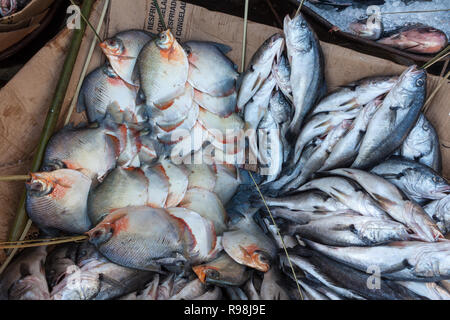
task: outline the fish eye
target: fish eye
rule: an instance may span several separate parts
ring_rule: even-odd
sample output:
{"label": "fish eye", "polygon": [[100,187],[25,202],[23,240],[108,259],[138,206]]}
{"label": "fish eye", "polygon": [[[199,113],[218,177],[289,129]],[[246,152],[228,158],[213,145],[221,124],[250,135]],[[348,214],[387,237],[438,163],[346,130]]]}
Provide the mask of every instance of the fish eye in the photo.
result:
{"label": "fish eye", "polygon": [[442,182],[443,179],[440,177],[435,177],[437,176],[433,177],[432,179],[435,183],[439,183]]}
{"label": "fish eye", "polygon": [[117,46],[117,41],[112,39],[110,40],[108,40],[108,44],[113,47]]}
{"label": "fish eye", "polygon": [[208,277],[212,279],[216,279],[216,280],[220,278],[220,274],[217,270],[211,269],[207,269],[205,272]]}
{"label": "fish eye", "polygon": [[306,28],[307,26],[306,22],[304,21],[302,21],[300,25],[301,25],[302,28]]}
{"label": "fish eye", "polygon": [[421,87],[424,85],[424,80],[422,79],[418,79],[416,82],[416,86]]}

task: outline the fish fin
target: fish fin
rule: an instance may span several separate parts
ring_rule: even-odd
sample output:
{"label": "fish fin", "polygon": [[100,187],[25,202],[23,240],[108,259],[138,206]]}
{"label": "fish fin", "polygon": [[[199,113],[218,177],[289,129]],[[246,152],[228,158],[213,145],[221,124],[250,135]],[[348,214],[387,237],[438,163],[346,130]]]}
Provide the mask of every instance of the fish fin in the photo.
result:
{"label": "fish fin", "polygon": [[396,204],[394,203],[396,202],[391,201],[391,200],[384,197],[376,193],[372,193],[373,196],[378,202],[383,203],[384,203],[391,206]]}
{"label": "fish fin", "polygon": [[84,96],[81,92],[78,97],[76,105],[76,109],[77,113],[81,113],[86,111],[86,108]]}
{"label": "fish fin", "polygon": [[384,178],[385,179],[398,179],[404,176],[405,175],[401,172],[397,174],[377,174],[380,176]]}
{"label": "fish fin", "polygon": [[115,287],[118,287],[126,289],[126,286],[120,282],[102,273],[100,273],[99,276],[100,281],[108,284]]}
{"label": "fish fin", "polygon": [[[262,82],[263,82],[264,78],[263,80],[260,74],[259,74],[253,86],[252,87],[251,91],[252,89],[252,91],[255,90],[255,89],[260,87]],[[254,67],[252,66],[251,66],[252,68]]]}
{"label": "fish fin", "polygon": [[220,43],[211,41],[207,42],[214,46],[220,51],[224,54],[226,54],[232,51],[232,48],[230,46]]}
{"label": "fish fin", "polygon": [[389,107],[391,109],[389,110],[395,111],[402,108],[400,107],[402,106],[393,106]]}

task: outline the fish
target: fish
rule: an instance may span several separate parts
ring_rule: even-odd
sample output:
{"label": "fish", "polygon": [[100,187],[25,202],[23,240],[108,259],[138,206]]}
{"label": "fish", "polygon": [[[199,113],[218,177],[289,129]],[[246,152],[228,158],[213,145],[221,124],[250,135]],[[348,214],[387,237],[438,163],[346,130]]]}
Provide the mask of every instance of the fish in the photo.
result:
{"label": "fish", "polygon": [[106,64],[90,72],[84,80],[77,101],[77,112],[81,113],[85,111],[90,122],[102,122],[107,114],[111,115],[115,122],[120,123],[128,122],[137,123],[137,110],[136,101],[138,88],[122,80],[110,65]]}
{"label": "fish", "polygon": [[247,281],[242,288],[244,291],[249,300],[262,300],[258,291],[255,287],[254,281],[255,277],[255,275],[256,274],[252,273]]}
{"label": "fish", "polygon": [[313,30],[308,24],[301,13],[291,19],[287,14],[284,20],[283,28],[286,39],[287,56],[291,67],[290,81],[292,89],[294,111],[294,115],[290,124],[288,131],[292,138],[291,140],[295,140],[300,132],[304,119],[315,103],[324,79],[324,67],[323,54],[317,37]]}
{"label": "fish", "polygon": [[142,49],[139,54],[133,74],[134,82],[139,77],[142,92],[145,97],[146,104],[152,106],[162,109],[170,105],[174,99],[184,92],[186,83],[188,79],[189,62],[186,53],[183,48],[177,41],[169,29],[160,33],[155,40],[148,42]]}
{"label": "fish", "polygon": [[[408,281],[431,282],[445,280],[450,278],[450,268],[448,256],[450,248],[450,242],[445,240],[439,242],[405,241],[393,242],[386,245],[367,247],[337,247],[324,245],[304,239],[306,243],[310,248],[327,256],[332,259],[357,269],[363,272],[369,273],[374,268],[378,269],[382,277],[393,280]],[[386,257],[381,260],[380,257]]]}
{"label": "fish", "polygon": [[[286,208],[291,210],[316,211],[333,211],[348,210],[349,208],[340,202],[334,199],[328,195],[322,192],[318,191],[310,191],[306,192],[303,192],[283,197],[271,198],[273,197],[265,197],[265,201],[269,207],[279,207]],[[258,201],[252,201],[252,205],[257,205],[261,202],[257,200]]]}
{"label": "fish", "polygon": [[215,231],[217,235],[222,235],[227,228],[226,224],[227,220],[227,216],[226,211],[222,203],[215,193],[204,189],[196,188],[190,188],[186,193],[183,199],[178,206],[189,209],[197,213],[206,219],[210,220],[214,225]]}
{"label": "fish", "polygon": [[318,281],[331,290],[343,297],[350,298],[354,295],[353,299],[390,300],[418,300],[421,298],[409,290],[392,281],[383,278],[379,279],[379,283],[375,282],[371,273],[366,273],[366,270],[360,271],[352,268],[344,264],[339,263],[320,253],[302,248],[296,253],[297,262],[299,259],[303,260],[303,264],[309,268],[306,271],[315,278],[306,277],[316,282]]}
{"label": "fish", "polygon": [[302,289],[302,293],[304,296],[304,300],[330,300],[327,296],[323,294],[311,286],[309,285],[312,283],[309,283],[303,280],[297,280],[298,284],[300,285],[303,290]]}
{"label": "fish", "polygon": [[450,300],[450,293],[442,287],[437,284],[438,283],[432,282],[427,283],[422,282],[408,281],[399,281],[398,283],[412,291],[418,295],[431,300]]}
{"label": "fish", "polygon": [[302,185],[313,177],[314,173],[318,171],[323,165],[328,156],[333,148],[340,139],[346,134],[350,127],[352,122],[345,119],[342,123],[332,129],[327,135],[324,139],[322,143],[313,151],[308,160],[304,164],[301,172],[299,176],[297,177],[284,187],[284,190],[290,190],[295,189]]}
{"label": "fish", "polygon": [[349,28],[352,32],[360,37],[365,38],[371,40],[377,40],[380,38],[384,31],[383,23],[382,22],[381,17],[375,15],[375,19],[359,19],[353,22],[349,26]]}
{"label": "fish", "polygon": [[347,133],[336,144],[322,166],[318,171],[324,171],[332,169],[346,167],[352,164],[358,154],[360,143],[364,135],[370,120],[373,116],[381,102],[378,98],[370,102],[365,106],[363,108],[353,122],[351,127]]}
{"label": "fish", "polygon": [[350,214],[357,215],[360,213],[350,210],[350,209],[338,211],[315,211],[293,210],[279,207],[275,207],[271,209],[271,214],[275,217],[282,218],[289,221],[289,222],[293,222],[299,224],[308,224],[309,222],[334,216],[344,214]]}
{"label": "fish", "polygon": [[435,200],[430,202],[423,207],[424,211],[436,222],[436,224],[443,234],[447,234],[450,230],[450,195],[449,195],[439,200]]}
{"label": "fish", "polygon": [[450,194],[450,185],[446,180],[430,168],[424,165],[414,161],[395,156],[393,156],[371,169],[371,172],[384,178],[395,185],[407,195],[411,199],[419,203],[423,203],[429,200],[439,200]]}
{"label": "fish", "polygon": [[[90,193],[88,200],[88,213],[92,222],[96,225],[112,211],[129,206],[143,206],[148,205],[158,207],[163,207],[168,196],[169,190],[169,180],[157,171],[156,172],[150,168],[145,171],[139,168],[133,168],[125,169],[118,167],[112,171],[102,183]],[[157,185],[150,187],[150,179],[146,176],[152,174],[155,176],[151,181]],[[152,198],[158,201],[151,201]]]}
{"label": "fish", "polygon": [[339,214],[316,220],[312,220],[306,224],[301,224],[289,225],[286,232],[291,235],[297,234],[304,238],[323,244],[335,246],[371,246],[378,245],[395,241],[405,241],[410,239],[408,230],[403,224],[390,220],[385,220],[374,217],[346,214]]}
{"label": "fish", "polygon": [[349,178],[355,181],[367,192],[371,195],[381,209],[388,213],[393,219],[404,224],[409,228],[422,240],[432,242],[444,238],[442,234],[434,222],[417,203],[408,199],[397,187],[386,180],[376,175],[357,169],[335,169],[328,172],[331,174],[342,176]]}
{"label": "fish", "polygon": [[249,279],[249,275],[246,266],[236,262],[223,251],[217,258],[207,263],[199,265],[193,267],[193,270],[201,282],[205,284],[210,284],[221,287],[232,286],[240,286]]}
{"label": "fish", "polygon": [[346,111],[365,105],[372,101],[378,97],[383,95],[390,91],[398,81],[398,76],[376,76],[374,77],[367,77],[340,87],[323,98],[313,109],[310,114],[311,117],[316,114],[323,112]]}
{"label": "fish", "polygon": [[[222,51],[219,46],[211,42],[199,41],[188,41],[183,44],[187,49],[187,55],[189,63],[189,72],[188,81],[195,89],[207,95],[214,97],[221,97],[228,96],[235,91],[236,84],[239,74],[236,66]],[[232,50],[228,46],[227,51]],[[226,45],[219,44],[221,47]]]}
{"label": "fish", "polygon": [[50,235],[56,235],[60,233],[69,233],[81,234],[89,230],[91,225],[87,210],[87,201],[89,192],[91,185],[91,179],[80,171],[69,169],[61,169],[49,172],[30,173],[31,177],[26,183],[27,194],[26,197],[26,211],[30,219],[42,230]]}
{"label": "fish", "polygon": [[218,197],[221,201],[223,205],[226,205],[236,193],[241,182],[242,182],[237,168],[233,166],[228,166],[223,164],[219,164],[215,163],[213,167],[216,174],[216,183],[213,191]]}
{"label": "fish", "polygon": [[153,280],[147,284],[146,284],[145,288],[139,291],[133,292],[119,298],[119,300],[157,300],[158,295],[159,275],[160,274],[155,274]]}
{"label": "fish", "polygon": [[439,138],[435,129],[431,123],[427,119],[424,114],[421,113],[417,122],[406,138],[401,146],[400,155],[408,159],[417,161],[428,166],[438,173],[441,173],[442,169],[442,160],[439,141]]}
{"label": "fish", "polygon": [[434,54],[439,52],[447,45],[448,41],[446,34],[441,30],[428,26],[420,24],[413,24],[393,31],[391,35],[388,35],[378,40],[377,43],[387,45],[398,49],[420,54]]}
{"label": "fish", "polygon": [[118,141],[115,133],[110,134],[108,129],[104,126],[100,126],[96,128],[75,128],[69,125],[65,127],[52,136],[49,141],[46,148],[41,169],[43,171],[50,171],[64,168],[77,170],[82,169],[86,175],[92,179],[94,186],[102,181],[109,171],[111,171],[116,165],[116,160],[118,156],[117,145],[114,141]]}
{"label": "fish", "polygon": [[260,174],[267,176],[263,184],[269,183],[277,179],[281,172],[283,161],[283,145],[281,139],[281,135],[280,128],[269,111],[262,120],[259,125],[257,134],[259,147],[258,153],[258,157],[260,161]]}
{"label": "fish", "polygon": [[41,247],[28,248],[22,251],[8,266],[0,276],[0,300],[50,300],[50,296],[47,282],[45,274],[45,262],[47,255],[47,246],[39,246]]}
{"label": "fish", "polygon": [[206,292],[206,287],[199,279],[195,279],[191,281],[190,281],[183,287],[179,291],[169,298],[169,300],[190,300],[198,297],[202,295]]}
{"label": "fish", "polygon": [[128,207],[116,210],[109,214],[95,227],[87,232],[90,242],[109,260],[122,266],[147,271],[159,271],[162,265],[174,265],[181,264],[187,261],[186,256],[190,246],[194,245],[194,238],[183,221],[172,216],[164,209],[141,206],[142,207]]}
{"label": "fish", "polygon": [[426,96],[426,71],[415,66],[411,66],[403,72],[398,81],[384,99],[382,104],[369,122],[366,133],[361,143],[360,149],[357,157],[353,163],[351,168],[364,169],[372,167],[382,161],[396,150],[402,143],[413,127],[418,118]]}
{"label": "fish", "polygon": [[284,45],[284,39],[282,35],[278,33],[276,33],[264,41],[264,42],[253,55],[246,70],[241,77],[242,79],[237,99],[237,110],[242,110],[247,103],[255,94],[260,88],[271,72],[274,60],[281,55]]}
{"label": "fish", "polygon": [[293,101],[292,92],[292,87],[290,81],[291,72],[291,68],[288,60],[284,52],[280,57],[277,62],[273,64],[272,69],[272,73],[277,81],[277,86],[281,91],[286,98],[291,102]]}
{"label": "fish", "polygon": [[276,247],[272,240],[258,227],[252,217],[255,212],[253,208],[244,213],[243,217],[232,226],[228,231],[224,232],[222,239],[222,244],[226,253],[238,263],[245,265],[263,272],[267,272],[271,266],[276,254]]}
{"label": "fish", "polygon": [[294,152],[294,156],[292,162],[293,164],[297,164],[299,160],[302,155],[303,150],[311,140],[318,136],[322,136],[328,133],[335,127],[340,124],[345,120],[351,120],[355,118],[360,112],[360,108],[356,108],[348,111],[342,111],[326,112],[317,114],[308,120],[303,127],[299,135],[295,144]]}
{"label": "fish", "polygon": [[141,287],[142,283],[147,281],[153,277],[153,273],[124,267],[111,262],[102,256],[95,248],[95,247],[87,242],[80,244],[79,253],[77,256],[77,267],[73,272],[66,275],[56,286],[52,288],[51,297],[54,300],[108,300],[117,298],[136,290]]}
{"label": "fish", "polygon": [[209,191],[213,191],[215,187],[216,183],[216,174],[212,166],[203,162],[203,159],[201,159],[197,162],[194,154],[194,159],[195,159],[193,163],[184,163],[185,166],[188,172],[188,185],[187,189],[189,190],[194,188],[198,188],[203,189]]}
{"label": "fish", "polygon": [[77,270],[76,261],[79,244],[77,243],[70,243],[57,246],[49,253],[45,261],[45,274],[49,287],[52,288],[58,284],[66,275],[71,273]]}
{"label": "fish", "polygon": [[207,94],[198,90],[194,90],[194,100],[198,105],[207,110],[221,117],[228,117],[234,112],[236,108],[237,94],[236,90],[232,91],[229,95],[221,97],[215,97]]}
{"label": "fish", "polygon": [[288,291],[285,289],[284,280],[281,273],[275,268],[271,267],[264,275],[263,280],[261,285],[260,296],[262,300],[291,300]]}
{"label": "fish", "polygon": [[222,290],[220,289],[221,288],[216,286],[209,290],[208,290],[203,294],[199,296],[192,299],[193,300],[221,300],[221,299],[223,295]]}
{"label": "fish", "polygon": [[153,167],[154,170],[158,170],[164,176],[168,179],[169,185],[168,195],[166,200],[165,207],[176,207],[183,199],[187,190],[188,184],[188,173],[186,168],[182,164],[178,165],[173,164],[170,160],[166,159],[160,159],[158,165]]}
{"label": "fish", "polygon": [[127,30],[118,33],[111,38],[105,40],[99,44],[103,52],[114,70],[123,80],[132,85],[136,84],[132,78],[134,68],[139,54],[145,45],[150,41],[155,38],[155,35],[142,30]]}
{"label": "fish", "polygon": [[385,220],[390,218],[388,214],[380,208],[374,200],[352,181],[341,177],[331,176],[333,177],[327,177],[315,179],[308,182],[299,188],[298,191],[304,191],[317,189],[325,193],[337,201],[354,211],[357,212],[363,216],[372,217]]}

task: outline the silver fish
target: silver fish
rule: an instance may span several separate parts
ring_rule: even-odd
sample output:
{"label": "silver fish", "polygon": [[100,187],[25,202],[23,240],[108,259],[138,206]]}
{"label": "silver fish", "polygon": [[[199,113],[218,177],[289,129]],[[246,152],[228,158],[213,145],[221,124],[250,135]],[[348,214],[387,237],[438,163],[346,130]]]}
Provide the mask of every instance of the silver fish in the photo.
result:
{"label": "silver fish", "polygon": [[434,222],[424,211],[418,204],[408,199],[392,184],[386,180],[376,175],[357,169],[337,169],[329,171],[329,173],[346,177],[354,180],[360,184],[374,199],[377,203],[379,207],[389,214],[395,220],[404,224],[417,234],[419,238],[425,241],[433,242],[444,237]]}
{"label": "silver fish", "polygon": [[442,166],[442,162],[440,149],[439,138],[435,129],[425,116],[421,113],[417,122],[403,143],[400,150],[400,155],[411,160],[415,160],[428,166],[437,172],[441,174]]}
{"label": "silver fish", "polygon": [[[369,273],[372,268],[378,268],[382,276],[389,279],[405,281],[412,281],[431,282],[450,279],[450,259],[448,259],[450,252],[450,241],[443,241],[430,243],[418,241],[405,241],[395,242],[385,245],[370,247],[340,247],[328,246],[316,243],[309,240],[305,240],[309,247],[324,254],[333,259],[353,267],[361,271]],[[386,257],[381,260],[380,257]]]}
{"label": "silver fish", "polygon": [[394,152],[403,142],[416,122],[425,99],[426,93],[426,73],[424,69],[419,69],[415,66],[412,66],[403,72],[398,81],[385,98],[383,102],[369,123],[366,133],[361,143],[361,146],[357,157],[351,167],[363,169],[372,167]]}
{"label": "silver fish", "polygon": [[370,102],[363,108],[355,119],[351,127],[346,135],[336,143],[327,159],[321,168],[320,171],[328,170],[336,168],[345,167],[351,164],[358,154],[360,143],[365,133],[368,124],[373,115],[377,111],[377,107],[381,104],[381,100],[375,99]]}
{"label": "silver fish", "polygon": [[260,161],[260,174],[266,175],[267,177],[264,184],[274,181],[281,173],[283,161],[283,145],[281,139],[281,134],[279,126],[275,121],[270,111],[268,112],[261,122],[258,129],[258,138],[259,150],[258,157]]}
{"label": "silver fish", "polygon": [[403,224],[390,220],[384,220],[373,217],[366,217],[359,215],[340,214],[325,218],[311,221],[306,224],[300,225],[289,225],[288,230],[288,234],[298,234],[303,238],[309,239],[324,244],[338,246],[370,246],[377,245],[394,241],[409,240],[408,230]]}
{"label": "silver fish", "polygon": [[290,300],[289,294],[285,288],[283,282],[282,275],[276,268],[272,267],[270,270],[265,273],[261,286],[260,295],[262,300]]}
{"label": "silver fish", "polygon": [[398,76],[377,76],[362,79],[343,86],[324,97],[311,112],[311,116],[321,112],[340,111],[350,110],[365,105],[379,96],[389,92],[398,80]]}
{"label": "silver fish", "polygon": [[276,63],[275,62],[272,68],[272,72],[276,80],[278,86],[281,91],[286,97],[289,101],[293,102],[292,91],[292,87],[290,81],[291,72],[291,68],[288,60],[285,54],[282,54]]}
{"label": "silver fish", "polygon": [[302,14],[299,14],[292,19],[287,15],[284,20],[284,24],[283,28],[286,39],[287,54],[291,69],[290,83],[292,88],[294,111],[294,115],[289,128],[289,133],[294,140],[298,135],[304,119],[313,106],[317,98],[324,79],[324,67],[323,56],[319,42],[316,35],[304,18]]}
{"label": "silver fish", "polygon": [[427,282],[429,283],[424,282],[406,281],[399,281],[398,283],[419,295],[428,299],[433,300],[450,300],[450,293],[444,288],[433,282]]}
{"label": "silver fish", "polygon": [[414,161],[394,156],[383,162],[372,169],[371,172],[381,176],[395,185],[400,189],[411,199],[419,203],[423,203],[427,199],[434,200],[438,200],[443,198],[450,193],[450,186],[445,179],[440,176],[429,167]]}
{"label": "silver fish", "polygon": [[272,213],[274,217],[279,217],[290,221],[295,223],[302,224],[306,224],[312,221],[323,219],[334,216],[344,214],[349,214],[358,215],[358,212],[353,211],[349,209],[345,210],[335,211],[315,211],[293,210],[288,209],[284,208],[276,207],[271,209],[271,213]]}
{"label": "silver fish", "polygon": [[237,110],[242,110],[247,103],[259,89],[271,72],[273,63],[276,56],[280,56],[284,45],[284,40],[281,34],[274,34],[265,41],[252,57],[246,70],[242,77],[242,82],[238,93],[237,106]]}

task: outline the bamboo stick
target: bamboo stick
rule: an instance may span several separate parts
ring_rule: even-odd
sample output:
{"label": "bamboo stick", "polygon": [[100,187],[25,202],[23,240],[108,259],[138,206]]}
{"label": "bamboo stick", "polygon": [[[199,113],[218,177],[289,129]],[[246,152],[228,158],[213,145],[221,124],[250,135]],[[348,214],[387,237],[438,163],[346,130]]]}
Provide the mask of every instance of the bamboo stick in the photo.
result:
{"label": "bamboo stick", "polygon": [[28,175],[11,175],[9,176],[0,176],[0,181],[21,181],[29,179],[31,177]]}
{"label": "bamboo stick", "polygon": [[[39,170],[44,154],[46,146],[56,127],[64,99],[78,54],[81,44],[82,39],[86,29],[86,23],[82,20],[80,24],[80,29],[74,31],[72,38],[70,47],[65,60],[55,91],[44,125],[41,135],[37,150],[32,161],[31,171],[35,171]],[[13,241],[17,240],[26,233],[26,227],[30,225],[25,209],[26,192],[23,191],[17,211],[7,240]],[[81,11],[84,16],[89,17],[95,0],[84,0]],[[9,256],[0,269],[0,274],[12,258],[17,249],[15,249]]]}

